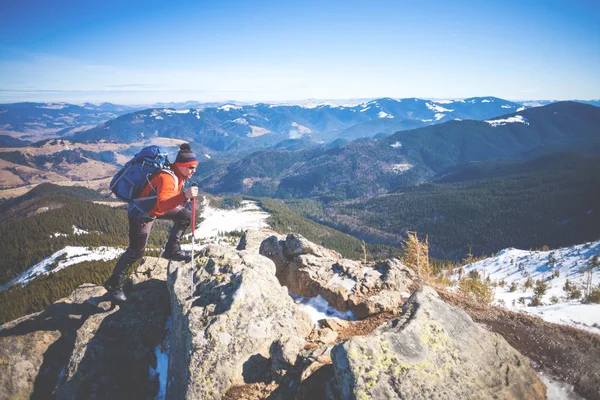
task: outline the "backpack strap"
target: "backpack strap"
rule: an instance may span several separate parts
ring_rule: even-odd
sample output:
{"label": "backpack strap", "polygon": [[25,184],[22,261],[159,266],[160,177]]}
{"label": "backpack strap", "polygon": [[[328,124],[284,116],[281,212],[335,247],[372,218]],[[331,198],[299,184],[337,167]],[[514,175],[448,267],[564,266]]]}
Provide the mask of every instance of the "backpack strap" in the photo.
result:
{"label": "backpack strap", "polygon": [[[155,203],[157,199],[158,195],[157,191],[151,183],[151,179],[159,174],[159,173],[164,172],[168,174],[173,177],[175,185],[177,189],[179,180],[175,173],[171,169],[167,168],[163,168],[151,176],[146,177],[147,183],[151,188],[152,186],[152,191],[150,195],[146,197],[140,197],[136,198],[132,201],[128,207],[128,212],[133,215],[145,219],[152,220],[156,218],[152,216],[148,213]],[[154,201],[151,203],[145,203],[149,201]],[[143,204],[148,204],[150,205],[143,206]]]}
{"label": "backpack strap", "polygon": [[[174,172],[169,168],[163,168],[161,169],[151,176],[147,176],[147,184],[151,187],[152,187],[153,192],[156,192],[156,188],[151,184],[151,180],[156,176],[162,172],[166,173],[173,177],[175,185],[176,190],[178,186],[178,178]],[[156,194],[155,196],[151,196],[153,197],[157,197]]]}

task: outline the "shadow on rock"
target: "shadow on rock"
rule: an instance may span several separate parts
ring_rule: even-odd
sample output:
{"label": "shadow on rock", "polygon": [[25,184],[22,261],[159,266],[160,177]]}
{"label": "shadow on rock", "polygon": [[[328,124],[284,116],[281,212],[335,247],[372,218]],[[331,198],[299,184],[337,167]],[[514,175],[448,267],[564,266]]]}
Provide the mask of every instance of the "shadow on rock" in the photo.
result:
{"label": "shadow on rock", "polygon": [[268,382],[270,379],[270,374],[269,376],[271,360],[265,357],[260,354],[255,354],[250,357],[243,365],[243,373],[242,373],[245,384],[251,383]]}
{"label": "shadow on rock", "polygon": [[83,322],[74,339],[72,355],[59,384],[56,394],[56,398],[79,399],[113,399],[154,398],[158,390],[158,378],[150,376],[150,367],[156,364],[155,348],[163,339],[166,320],[169,314],[169,297],[165,282],[157,280],[149,280],[133,286],[127,302],[121,304],[104,313],[93,315]]}
{"label": "shadow on rock", "polygon": [[242,278],[241,274],[233,274],[227,283],[219,284],[219,280],[207,280],[200,283],[195,289],[194,296],[200,296],[192,305],[192,307],[206,307],[213,304],[215,307],[211,315],[218,315],[224,313],[230,309],[234,299],[234,295],[240,286]]}
{"label": "shadow on rock", "polygon": [[[60,373],[65,367],[71,358],[78,329],[93,315],[105,312],[105,310],[95,305],[101,301],[102,297],[93,297],[83,304],[71,303],[56,303],[48,306],[46,310],[32,318],[27,319],[10,328],[0,331],[0,337],[22,337],[33,333],[54,331],[59,332],[60,337],[48,346],[43,355],[43,361],[36,376],[30,399],[46,399],[51,398],[53,392],[57,385]],[[25,346],[35,345],[26,343]]]}

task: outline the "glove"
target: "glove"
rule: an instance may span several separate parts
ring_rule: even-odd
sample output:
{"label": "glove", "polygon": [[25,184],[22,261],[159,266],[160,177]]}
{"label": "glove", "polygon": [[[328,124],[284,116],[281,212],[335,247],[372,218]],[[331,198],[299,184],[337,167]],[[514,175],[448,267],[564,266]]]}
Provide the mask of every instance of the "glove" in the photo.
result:
{"label": "glove", "polygon": [[189,199],[197,197],[198,193],[198,188],[196,187],[191,187],[183,190],[184,196],[187,198],[185,199]]}

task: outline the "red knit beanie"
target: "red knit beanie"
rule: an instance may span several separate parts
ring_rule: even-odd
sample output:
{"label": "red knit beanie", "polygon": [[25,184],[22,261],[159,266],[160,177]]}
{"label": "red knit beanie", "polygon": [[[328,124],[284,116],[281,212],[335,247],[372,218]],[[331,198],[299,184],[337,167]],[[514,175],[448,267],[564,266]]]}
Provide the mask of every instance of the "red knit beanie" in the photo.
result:
{"label": "red knit beanie", "polygon": [[175,160],[174,165],[179,167],[194,166],[198,165],[198,161],[195,155],[191,150],[191,146],[187,143],[180,144],[180,149]]}

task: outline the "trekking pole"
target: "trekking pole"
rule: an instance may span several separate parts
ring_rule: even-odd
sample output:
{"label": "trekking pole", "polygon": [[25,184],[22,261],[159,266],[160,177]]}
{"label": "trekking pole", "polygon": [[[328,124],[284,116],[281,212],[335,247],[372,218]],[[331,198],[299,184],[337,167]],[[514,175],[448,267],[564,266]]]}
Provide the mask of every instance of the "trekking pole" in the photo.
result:
{"label": "trekking pole", "polygon": [[[191,298],[193,298],[194,290],[194,255],[195,233],[196,211],[196,199],[194,196],[192,199],[192,238],[191,261]],[[197,185],[196,183],[192,183],[192,187],[196,187]]]}

